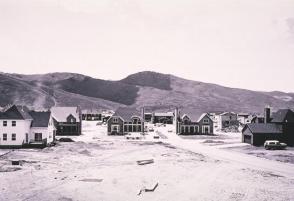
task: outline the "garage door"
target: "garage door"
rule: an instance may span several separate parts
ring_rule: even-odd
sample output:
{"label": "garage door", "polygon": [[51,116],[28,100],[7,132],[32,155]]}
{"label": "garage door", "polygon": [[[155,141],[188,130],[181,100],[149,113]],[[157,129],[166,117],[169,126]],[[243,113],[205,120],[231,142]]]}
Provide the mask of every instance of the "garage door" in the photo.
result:
{"label": "garage door", "polygon": [[244,142],[247,143],[251,144],[251,137],[253,136],[249,135],[244,135]]}

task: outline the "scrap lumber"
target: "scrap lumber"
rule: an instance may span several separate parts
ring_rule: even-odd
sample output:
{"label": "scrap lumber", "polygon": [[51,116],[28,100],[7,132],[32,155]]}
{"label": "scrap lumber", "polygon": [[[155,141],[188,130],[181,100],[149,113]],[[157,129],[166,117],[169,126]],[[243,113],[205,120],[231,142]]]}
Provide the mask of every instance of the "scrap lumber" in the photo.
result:
{"label": "scrap lumber", "polygon": [[159,186],[158,181],[152,189],[143,188],[139,191],[138,195],[141,195],[143,191],[144,192],[154,192],[158,186],[158,184]]}
{"label": "scrap lumber", "polygon": [[144,165],[154,163],[154,160],[153,159],[150,159],[146,160],[138,160],[137,163],[139,165]]}

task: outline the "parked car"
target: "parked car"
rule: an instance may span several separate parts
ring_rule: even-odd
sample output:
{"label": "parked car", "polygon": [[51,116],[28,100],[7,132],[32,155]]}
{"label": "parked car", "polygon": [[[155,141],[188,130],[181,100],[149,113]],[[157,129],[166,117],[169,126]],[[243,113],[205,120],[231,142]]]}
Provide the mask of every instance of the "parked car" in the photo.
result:
{"label": "parked car", "polygon": [[125,138],[129,140],[138,140],[142,139],[142,137],[141,133],[137,133],[136,132],[132,133],[129,133],[125,135]]}
{"label": "parked car", "polygon": [[160,136],[157,134],[156,133],[153,137],[153,139],[160,139]]}
{"label": "parked car", "polygon": [[148,131],[150,132],[154,132],[154,128],[149,128]]}
{"label": "parked car", "polygon": [[270,149],[276,149],[274,150],[279,149],[285,149],[287,146],[287,144],[283,143],[278,142],[280,141],[274,140],[269,140],[265,141],[264,145],[265,149],[269,150]]}

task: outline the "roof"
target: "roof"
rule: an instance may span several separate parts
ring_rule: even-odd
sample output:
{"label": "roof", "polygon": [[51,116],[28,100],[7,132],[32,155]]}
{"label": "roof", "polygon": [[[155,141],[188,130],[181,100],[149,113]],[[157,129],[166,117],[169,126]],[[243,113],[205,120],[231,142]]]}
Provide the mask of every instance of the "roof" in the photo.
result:
{"label": "roof", "polygon": [[48,127],[49,122],[50,118],[51,112],[47,111],[48,112],[42,112],[30,111],[29,113],[33,118],[32,127]]}
{"label": "roof", "polygon": [[131,121],[131,119],[133,116],[137,116],[141,118],[141,115],[140,110],[139,112],[136,108],[130,107],[122,107],[118,108],[115,112],[113,116],[118,116],[122,118],[123,118],[124,121]]}
{"label": "roof", "polygon": [[245,126],[244,129],[248,127],[251,132],[255,134],[281,134],[283,133],[282,128],[282,126],[277,124],[271,123],[250,123]]}
{"label": "roof", "polygon": [[51,110],[52,117],[57,121],[60,122],[67,122],[67,118],[70,114],[71,115],[75,118],[76,118],[76,122],[79,122],[80,120],[79,116],[78,107],[52,107]]}
{"label": "roof", "polygon": [[28,112],[29,111],[27,107],[25,106],[19,106],[13,105],[4,111],[0,112],[0,119],[4,119],[21,120],[29,120],[33,119]]}
{"label": "roof", "polygon": [[288,109],[281,109],[277,111],[278,112],[273,113],[272,118],[273,116],[272,122],[281,123],[286,122],[286,120],[291,121],[289,122],[294,122],[294,112],[292,110]]}
{"label": "roof", "polygon": [[187,113],[183,114],[181,118],[183,119],[186,115],[192,122],[200,122],[202,118],[203,119],[206,115],[209,119],[211,119],[208,114],[209,113],[203,113],[199,115],[200,114],[190,113]]}
{"label": "roof", "polygon": [[238,117],[242,116],[243,117],[247,117],[251,115],[247,113],[238,113]]}
{"label": "roof", "polygon": [[206,113],[205,113],[201,114],[202,115],[198,118],[197,122],[199,122],[206,116],[212,121],[208,114]]}
{"label": "roof", "polygon": [[236,113],[232,112],[224,112],[218,115],[221,115],[219,116],[228,115],[226,114],[232,115],[230,114],[236,115]]}

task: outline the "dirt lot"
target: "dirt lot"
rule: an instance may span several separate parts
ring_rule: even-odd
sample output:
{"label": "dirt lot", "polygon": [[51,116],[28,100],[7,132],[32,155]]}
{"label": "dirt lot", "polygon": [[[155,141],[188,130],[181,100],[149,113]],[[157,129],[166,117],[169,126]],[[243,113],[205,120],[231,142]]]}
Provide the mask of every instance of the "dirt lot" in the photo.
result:
{"label": "dirt lot", "polygon": [[[32,200],[39,201],[60,200],[64,201],[77,200],[125,201],[140,200],[156,200],[160,201],[171,200],[179,201],[206,200],[248,200],[252,201],[257,200],[294,200],[294,179],[290,178],[265,170],[258,170],[245,165],[227,161],[178,147],[167,142],[139,141],[128,141],[121,137],[109,137],[105,135],[105,128],[100,128],[95,131],[88,130],[83,136],[75,138],[76,142],[60,143],[57,146],[41,150],[25,149],[16,150],[0,158],[0,200]],[[154,159],[154,163],[143,165],[138,165],[136,160]],[[158,187],[152,192],[143,192],[139,195],[140,190],[145,188],[152,189],[158,182]],[[11,166],[11,160],[21,160],[21,165]],[[9,150],[0,150],[0,154],[4,153]]]}

